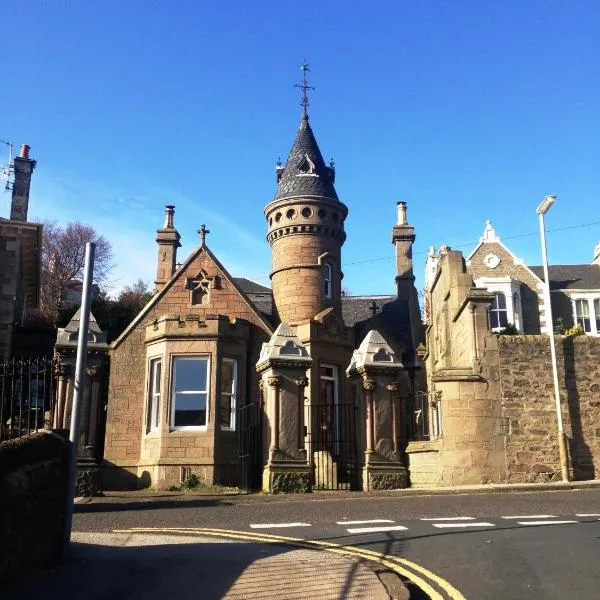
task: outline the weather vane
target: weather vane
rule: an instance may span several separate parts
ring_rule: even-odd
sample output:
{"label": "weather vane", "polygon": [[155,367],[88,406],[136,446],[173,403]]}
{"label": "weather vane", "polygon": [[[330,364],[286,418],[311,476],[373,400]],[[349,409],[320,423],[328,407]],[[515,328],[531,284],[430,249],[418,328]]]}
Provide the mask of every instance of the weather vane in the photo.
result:
{"label": "weather vane", "polygon": [[301,84],[295,84],[295,87],[302,89],[303,95],[302,100],[300,104],[304,110],[304,116],[309,116],[307,111],[310,104],[308,97],[308,90],[314,90],[314,87],[310,86],[306,78],[307,72],[310,72],[310,63],[305,62],[301,65],[301,69],[303,73],[303,80]]}

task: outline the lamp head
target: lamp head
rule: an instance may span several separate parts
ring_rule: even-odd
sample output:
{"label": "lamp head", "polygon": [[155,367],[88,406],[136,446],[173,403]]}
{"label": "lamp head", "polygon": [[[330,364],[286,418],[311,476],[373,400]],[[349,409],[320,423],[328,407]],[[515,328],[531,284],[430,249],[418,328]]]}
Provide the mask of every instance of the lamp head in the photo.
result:
{"label": "lamp head", "polygon": [[537,215],[545,215],[550,209],[554,203],[556,199],[556,195],[546,195],[536,210]]}

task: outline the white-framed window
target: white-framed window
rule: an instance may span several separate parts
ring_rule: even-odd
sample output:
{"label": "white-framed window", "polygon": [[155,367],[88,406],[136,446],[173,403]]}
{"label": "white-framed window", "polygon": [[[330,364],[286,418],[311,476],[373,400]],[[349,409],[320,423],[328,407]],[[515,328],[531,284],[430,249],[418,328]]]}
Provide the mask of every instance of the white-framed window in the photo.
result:
{"label": "white-framed window", "polygon": [[197,429],[206,429],[208,423],[209,399],[210,360],[208,356],[173,356],[172,361],[171,412],[171,427],[176,430]]}
{"label": "white-framed window", "polygon": [[159,428],[159,418],[161,386],[162,360],[159,358],[150,359],[148,373],[148,395],[147,432],[157,431]]}
{"label": "white-framed window", "polygon": [[573,313],[573,319],[574,323],[581,326],[586,334],[596,336],[600,336],[600,298],[597,291],[592,293],[579,293],[572,295]]}
{"label": "white-framed window", "polygon": [[491,330],[498,331],[504,328],[509,323],[514,325],[518,331],[523,331],[522,322],[522,312],[520,288],[521,285],[519,281],[508,276],[500,276],[498,277],[485,277],[475,278],[474,282],[477,288],[485,288],[490,292],[504,295],[503,299],[496,297],[490,309],[490,326]]}
{"label": "white-framed window", "polygon": [[489,313],[490,317],[490,328],[492,331],[505,328],[508,324],[508,313],[506,295],[501,292],[496,292],[494,299],[491,304]]}
{"label": "white-framed window", "polygon": [[238,361],[228,358],[223,358],[221,362],[220,409],[220,424],[221,430],[234,431],[236,427],[236,414],[237,400],[238,378]]}
{"label": "white-framed window", "polygon": [[332,270],[330,265],[326,263],[323,268],[324,288],[326,298],[332,298]]}

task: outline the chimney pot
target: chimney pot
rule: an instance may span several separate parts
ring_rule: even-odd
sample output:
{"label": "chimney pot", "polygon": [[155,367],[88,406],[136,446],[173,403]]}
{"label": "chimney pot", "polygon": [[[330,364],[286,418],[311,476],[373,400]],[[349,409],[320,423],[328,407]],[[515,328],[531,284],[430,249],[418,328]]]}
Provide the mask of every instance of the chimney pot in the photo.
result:
{"label": "chimney pot", "polygon": [[30,159],[29,158],[29,154],[30,146],[26,144],[22,144],[20,150],[20,158]]}
{"label": "chimney pot", "polygon": [[406,225],[407,223],[407,207],[406,202],[401,201],[397,203],[398,215],[397,225]]}
{"label": "chimney pot", "polygon": [[175,205],[167,205],[165,208],[165,219],[164,228],[172,228],[174,227],[173,222],[173,218],[175,209]]}

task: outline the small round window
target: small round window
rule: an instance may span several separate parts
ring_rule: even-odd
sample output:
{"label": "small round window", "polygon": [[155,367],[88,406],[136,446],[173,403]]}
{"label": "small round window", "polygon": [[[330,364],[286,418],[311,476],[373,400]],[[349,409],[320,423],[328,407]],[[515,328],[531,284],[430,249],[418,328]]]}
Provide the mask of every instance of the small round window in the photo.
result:
{"label": "small round window", "polygon": [[325,219],[327,215],[326,211],[324,209],[320,209],[319,208],[318,215],[321,219]]}
{"label": "small round window", "polygon": [[312,215],[312,210],[308,207],[304,207],[302,210],[302,216],[306,218],[310,218]]}
{"label": "small round window", "polygon": [[286,213],[287,220],[288,219],[294,219],[296,216],[296,211],[293,209],[289,209]]}
{"label": "small round window", "polygon": [[282,217],[282,215],[279,211],[277,214],[276,212],[275,219],[276,223],[279,223]]}
{"label": "small round window", "polygon": [[332,218],[334,222],[337,222],[339,217],[337,213],[333,212],[335,213],[332,213]]}

